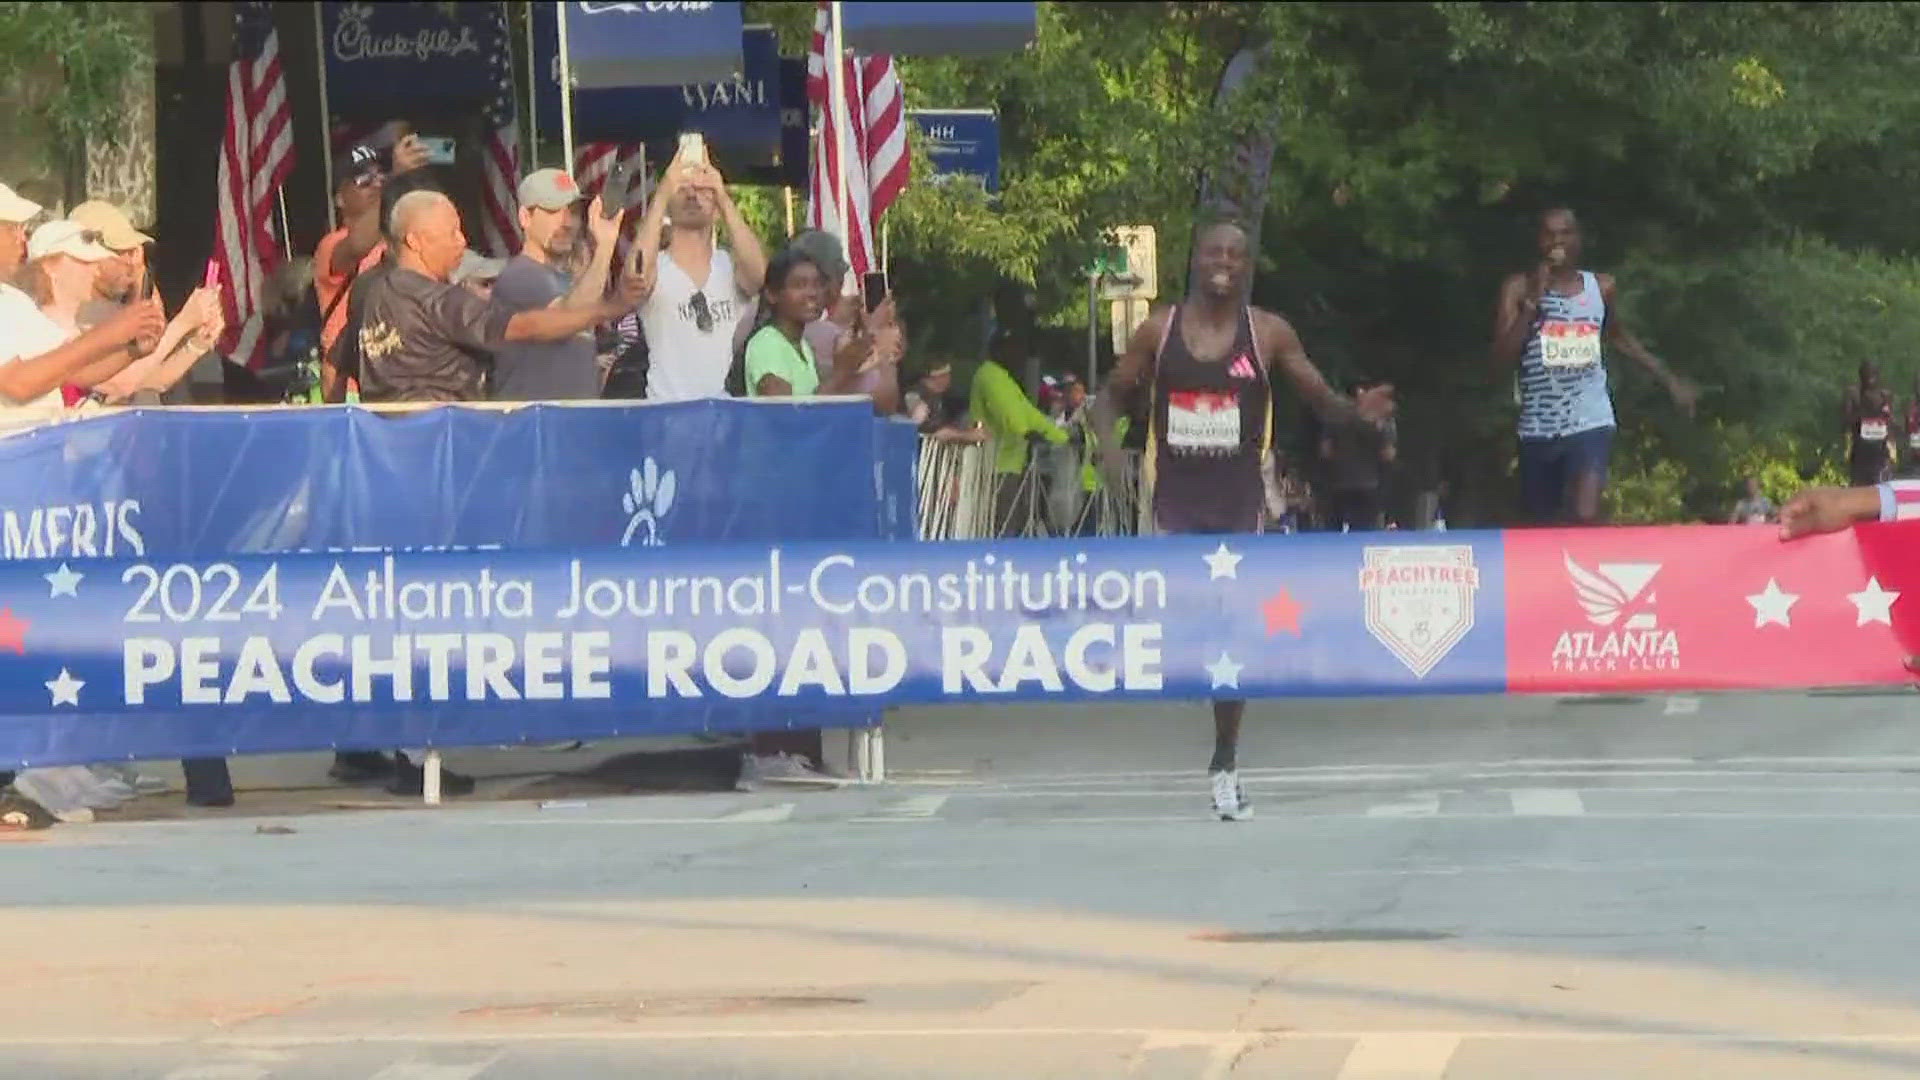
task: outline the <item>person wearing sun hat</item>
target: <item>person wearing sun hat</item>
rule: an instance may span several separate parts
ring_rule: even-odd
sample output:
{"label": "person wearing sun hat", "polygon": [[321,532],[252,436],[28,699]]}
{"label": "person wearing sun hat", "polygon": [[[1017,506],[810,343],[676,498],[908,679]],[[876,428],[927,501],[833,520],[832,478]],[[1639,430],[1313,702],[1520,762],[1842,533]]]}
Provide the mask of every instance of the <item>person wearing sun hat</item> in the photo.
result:
{"label": "person wearing sun hat", "polygon": [[96,290],[102,299],[117,305],[130,301],[142,288],[147,271],[147,245],[154,241],[151,236],[135,228],[120,209],[103,200],[88,200],[73,208],[66,220],[83,226],[83,237],[92,239],[112,253],[110,262],[102,267],[96,281]]}
{"label": "person wearing sun hat", "polygon": [[[0,425],[12,426],[56,415],[63,407],[59,387],[68,382],[86,385],[114,374],[134,359],[128,346],[157,339],[165,322],[157,301],[131,304],[91,330],[81,331],[50,316],[28,296],[9,286],[0,296]],[[69,221],[52,221],[35,228],[25,248],[29,267],[48,282],[50,289],[70,296],[82,286],[89,295],[97,266],[112,257],[106,248],[86,238],[84,227]]]}
{"label": "person wearing sun hat", "polygon": [[44,209],[38,204],[18,194],[10,187],[0,182],[0,292],[10,288],[10,284],[26,259],[27,224]]}

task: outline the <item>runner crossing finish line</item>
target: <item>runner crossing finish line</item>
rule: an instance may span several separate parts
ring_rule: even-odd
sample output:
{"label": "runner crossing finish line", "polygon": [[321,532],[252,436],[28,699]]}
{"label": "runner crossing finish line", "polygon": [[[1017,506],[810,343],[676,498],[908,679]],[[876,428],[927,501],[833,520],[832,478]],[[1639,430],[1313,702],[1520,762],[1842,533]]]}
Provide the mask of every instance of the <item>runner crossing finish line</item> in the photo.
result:
{"label": "runner crossing finish line", "polygon": [[[1199,293],[1151,313],[1136,331],[1095,405],[1094,424],[1110,476],[1122,476],[1116,424],[1123,411],[1118,396],[1147,389],[1150,419],[1147,466],[1151,473],[1154,527],[1162,534],[1256,533],[1261,530],[1264,495],[1261,466],[1273,438],[1272,357],[1278,371],[1329,425],[1384,419],[1393,413],[1392,386],[1382,384],[1352,400],[1335,393],[1308,357],[1295,331],[1284,318],[1245,303],[1251,267],[1249,236],[1237,223],[1219,222],[1203,227],[1195,236],[1193,267]],[[1209,768],[1214,810],[1222,820],[1246,820],[1253,813],[1237,778],[1237,742],[1245,705],[1243,699],[1214,700],[1215,748]],[[1238,689],[1238,670],[1224,654],[1210,671],[1213,690]]]}

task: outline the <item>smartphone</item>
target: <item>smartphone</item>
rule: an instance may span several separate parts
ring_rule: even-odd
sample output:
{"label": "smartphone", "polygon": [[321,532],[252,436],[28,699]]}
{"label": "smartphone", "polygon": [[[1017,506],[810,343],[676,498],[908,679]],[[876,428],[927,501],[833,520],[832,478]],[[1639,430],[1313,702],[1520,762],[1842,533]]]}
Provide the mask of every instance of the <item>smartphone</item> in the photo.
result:
{"label": "smartphone", "polygon": [[629,165],[624,159],[616,162],[610,172],[600,195],[603,217],[609,220],[617,219],[627,207],[629,190],[632,184],[632,172]]}
{"label": "smartphone", "polygon": [[419,143],[426,152],[426,159],[429,164],[444,165],[452,165],[455,161],[455,139],[448,137],[417,136]]}
{"label": "smartphone", "polygon": [[698,132],[686,132],[679,135],[679,156],[684,163],[704,165],[708,163],[707,150],[703,134]]}
{"label": "smartphone", "polygon": [[203,278],[203,287],[211,289],[219,288],[221,277],[219,264],[213,260],[209,260]]}
{"label": "smartphone", "polygon": [[139,299],[144,300],[151,299],[155,292],[155,280],[152,272],[151,251],[151,244],[145,244],[143,248],[143,256],[141,262],[141,272],[142,278],[139,291]]}
{"label": "smartphone", "polygon": [[862,279],[862,290],[866,311],[870,313],[877,309],[888,295],[887,275],[883,272],[867,272]]}

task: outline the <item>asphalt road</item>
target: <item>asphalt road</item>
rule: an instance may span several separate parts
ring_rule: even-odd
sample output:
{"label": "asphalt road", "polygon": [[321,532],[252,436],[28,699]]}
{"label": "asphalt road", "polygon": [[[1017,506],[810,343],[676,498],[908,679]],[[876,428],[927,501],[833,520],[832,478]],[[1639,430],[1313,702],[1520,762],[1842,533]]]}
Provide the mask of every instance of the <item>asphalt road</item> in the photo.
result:
{"label": "asphalt road", "polygon": [[1747,1078],[1920,1076],[1920,978],[1915,977],[1913,897],[1920,892],[1920,741],[1914,697],[1782,697],[1493,699],[1259,705],[1250,718],[1242,765],[1257,820],[1222,824],[1205,815],[1208,726],[1201,708],[926,711],[896,717],[887,746],[895,783],[833,792],[724,793],[361,812],[67,826],[3,845],[8,1007],[0,1012],[0,1075],[64,1080],[98,1077],[180,1080],[529,1080],[536,1077],[1274,1077],[1339,1080],[1723,1076]]}

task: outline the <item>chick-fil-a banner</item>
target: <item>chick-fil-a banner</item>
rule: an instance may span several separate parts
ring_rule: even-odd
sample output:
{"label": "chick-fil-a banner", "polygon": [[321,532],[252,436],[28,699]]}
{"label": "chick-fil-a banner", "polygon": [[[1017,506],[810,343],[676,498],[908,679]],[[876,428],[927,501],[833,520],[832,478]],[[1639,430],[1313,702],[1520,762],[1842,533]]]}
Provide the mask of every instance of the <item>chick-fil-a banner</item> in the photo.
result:
{"label": "chick-fil-a banner", "polygon": [[1902,681],[1905,589],[1920,589],[1917,524],[1782,544],[1767,529],[1713,528],[892,544],[871,541],[409,554],[307,554],[170,561],[83,560],[0,563],[0,762],[35,764],[385,745],[450,745],[778,726],[784,708],[798,715],[906,703],[1818,686]]}

